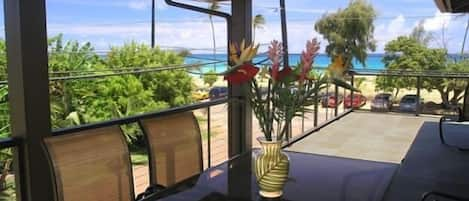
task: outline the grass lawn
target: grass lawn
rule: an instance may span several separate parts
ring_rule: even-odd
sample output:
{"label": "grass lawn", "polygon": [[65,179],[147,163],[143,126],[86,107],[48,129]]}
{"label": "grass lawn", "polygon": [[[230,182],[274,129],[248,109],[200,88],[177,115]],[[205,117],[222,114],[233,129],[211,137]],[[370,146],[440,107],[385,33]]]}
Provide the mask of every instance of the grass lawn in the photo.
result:
{"label": "grass lawn", "polygon": [[148,156],[144,147],[133,147],[135,148],[131,148],[130,153],[131,151],[131,159],[132,165],[148,165]]}

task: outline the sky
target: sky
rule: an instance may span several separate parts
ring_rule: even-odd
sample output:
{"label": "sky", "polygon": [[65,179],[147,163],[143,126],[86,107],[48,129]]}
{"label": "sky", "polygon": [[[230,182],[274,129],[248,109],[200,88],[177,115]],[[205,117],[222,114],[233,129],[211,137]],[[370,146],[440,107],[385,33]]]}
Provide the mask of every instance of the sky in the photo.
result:
{"label": "sky", "polygon": [[[47,28],[49,37],[62,33],[66,40],[76,40],[82,43],[91,42],[97,51],[106,51],[112,46],[118,46],[130,41],[135,41],[150,44],[150,36],[151,0],[47,0]],[[426,29],[434,34],[434,39],[431,44],[434,47],[441,47],[445,44],[451,53],[460,53],[466,24],[469,15],[442,14],[437,9],[433,0],[368,0],[377,11],[378,15],[374,23],[375,27],[374,36],[377,42],[377,48],[376,53],[383,53],[385,44],[398,36],[409,34],[416,25],[422,21]],[[182,47],[191,49],[193,53],[210,53],[213,46],[209,19],[207,15],[168,6],[163,0],[156,0],[157,10],[156,16],[157,20],[156,37],[157,44],[164,48]],[[288,32],[290,51],[294,53],[301,52],[306,41],[316,36],[322,43],[322,47],[327,44],[314,29],[314,23],[324,14],[337,11],[337,9],[346,7],[350,0],[286,0],[286,6],[288,22]],[[266,24],[263,28],[256,30],[256,41],[265,44],[274,39],[281,40],[279,4],[277,0],[253,0],[253,15],[262,14],[266,19]],[[214,17],[217,52],[226,53],[226,24],[222,18]],[[221,5],[221,10],[229,12],[231,6],[225,3]],[[207,8],[207,4],[184,0],[180,0]]]}

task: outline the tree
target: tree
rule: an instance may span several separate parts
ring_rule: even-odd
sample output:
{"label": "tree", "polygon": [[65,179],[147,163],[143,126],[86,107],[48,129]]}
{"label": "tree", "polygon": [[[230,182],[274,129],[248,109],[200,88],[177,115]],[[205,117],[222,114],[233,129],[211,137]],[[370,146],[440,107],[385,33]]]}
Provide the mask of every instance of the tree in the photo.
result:
{"label": "tree", "polygon": [[424,21],[420,21],[418,25],[413,29],[411,35],[410,33],[410,38],[414,39],[415,40],[419,43],[425,46],[428,46],[430,41],[433,40],[433,35],[429,32],[426,31],[424,27]]}
{"label": "tree", "polygon": [[216,73],[215,71],[211,70],[209,71],[205,74],[203,74],[203,78],[204,82],[205,83],[209,85],[209,87],[212,87],[215,82],[217,81],[218,77],[215,73]]}
{"label": "tree", "polygon": [[[107,66],[113,69],[117,70],[121,68],[142,68],[142,69],[180,65],[184,63],[184,58],[174,52],[161,50],[159,47],[151,48],[147,45],[142,43],[130,42],[121,47],[112,47],[105,61]],[[145,90],[151,90],[153,93],[153,98],[155,102],[165,102],[172,107],[184,105],[192,102],[191,95],[192,88],[191,85],[192,79],[185,69],[171,69],[155,72],[135,75],[142,83]]]}
{"label": "tree", "polygon": [[373,22],[376,17],[376,13],[372,5],[363,0],[351,0],[347,8],[338,10],[337,12],[324,15],[315,25],[315,30],[321,34],[328,41],[328,45],[326,47],[326,53],[333,59],[337,58],[340,54],[343,57],[346,69],[353,68],[352,64],[352,60],[355,59],[366,67],[367,51],[375,51],[376,45],[373,37],[374,27]]}
{"label": "tree", "polygon": [[462,44],[461,51],[461,58],[464,58],[464,54],[465,46],[469,30],[469,18],[468,18],[465,29],[465,32]]}
{"label": "tree", "polygon": [[258,14],[254,17],[253,22],[253,30],[254,28],[253,35],[253,41],[257,40],[256,39],[256,30],[260,28],[260,29],[263,28],[266,22],[266,21],[263,15],[259,14]]}
{"label": "tree", "polygon": [[[211,15],[209,15],[209,18],[211,26],[213,47],[213,59],[216,60],[217,60],[216,56],[217,52],[216,41],[215,29],[213,20],[213,16]],[[215,11],[219,9],[220,7],[218,3],[218,1],[214,0],[213,2],[212,0],[209,6],[209,9]],[[216,72],[216,64],[213,64],[213,67]]]}
{"label": "tree", "polygon": [[[469,71],[466,69],[469,61],[465,60],[452,62],[447,62],[447,51],[444,49],[435,49],[429,48],[410,36],[402,36],[386,44],[385,50],[386,52],[383,62],[385,63],[386,69],[393,70],[427,71],[458,72],[465,71]],[[460,80],[447,78],[427,78],[422,78],[422,87],[429,91],[436,90],[440,95],[443,107],[448,107],[452,104],[456,104],[462,98],[462,94],[464,90],[464,82]],[[385,78],[381,77],[377,79],[377,87],[382,89],[397,88],[396,96],[400,88],[412,88],[416,87],[416,77],[399,77]]]}

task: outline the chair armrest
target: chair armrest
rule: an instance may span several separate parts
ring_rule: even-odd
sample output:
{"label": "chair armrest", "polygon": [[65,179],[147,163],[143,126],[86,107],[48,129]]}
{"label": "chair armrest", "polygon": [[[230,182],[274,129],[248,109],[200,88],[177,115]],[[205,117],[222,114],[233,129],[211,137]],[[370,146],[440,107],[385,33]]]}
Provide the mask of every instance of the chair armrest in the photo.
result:
{"label": "chair armrest", "polygon": [[433,191],[429,192],[427,192],[423,194],[422,193],[422,197],[421,201],[423,201],[428,200],[426,199],[432,196],[435,196],[447,199],[450,199],[456,201],[469,201],[469,198],[465,198],[453,195],[452,195],[445,193]]}
{"label": "chair armrest", "polygon": [[156,185],[152,185],[148,187],[147,188],[143,193],[138,194],[135,200],[137,201],[142,200],[149,196],[157,193],[161,191],[166,189],[167,188],[161,185],[157,184]]}

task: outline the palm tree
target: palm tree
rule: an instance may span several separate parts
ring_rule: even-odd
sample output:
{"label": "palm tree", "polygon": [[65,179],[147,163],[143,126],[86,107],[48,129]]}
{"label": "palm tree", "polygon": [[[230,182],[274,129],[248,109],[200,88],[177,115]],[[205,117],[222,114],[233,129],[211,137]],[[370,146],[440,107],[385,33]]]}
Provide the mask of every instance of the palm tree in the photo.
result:
{"label": "palm tree", "polygon": [[[213,20],[213,16],[211,15],[209,15],[209,19],[210,21],[212,34],[213,46],[213,58],[214,60],[218,59],[216,57],[216,39],[214,25]],[[213,0],[215,1],[211,1],[211,5],[210,3],[209,8],[211,10],[218,10],[220,8],[217,1]],[[212,70],[216,71],[216,64],[213,64],[214,69]]]}
{"label": "palm tree", "polygon": [[259,28],[263,28],[266,22],[264,16],[260,14],[258,14],[254,17],[253,22],[253,30],[254,28],[253,37],[253,41],[255,41],[256,37],[255,38],[256,34],[256,29]]}
{"label": "palm tree", "polygon": [[465,32],[462,44],[461,53],[461,58],[465,59],[464,58],[464,51],[467,37],[469,29],[469,17],[468,20],[466,24]]}

